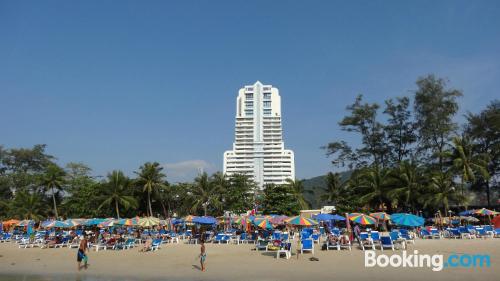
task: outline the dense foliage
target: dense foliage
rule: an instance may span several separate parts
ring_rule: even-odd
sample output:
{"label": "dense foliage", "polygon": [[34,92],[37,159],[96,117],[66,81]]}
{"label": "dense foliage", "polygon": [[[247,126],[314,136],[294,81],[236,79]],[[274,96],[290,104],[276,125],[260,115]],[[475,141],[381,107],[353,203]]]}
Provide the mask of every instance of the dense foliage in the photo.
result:
{"label": "dense foliage", "polygon": [[400,97],[385,101],[385,108],[380,115],[380,104],[363,102],[363,96],[358,96],[352,105],[347,107],[348,115],[338,123],[344,131],[356,133],[360,140],[360,146],[353,147],[343,140],[337,140],[325,146],[328,156],[334,157],[332,163],[337,167],[345,167],[351,172],[349,177],[344,183],[338,174],[328,174],[325,179],[327,188],[321,198],[322,203],[332,203],[344,210],[358,209],[418,212],[423,209],[430,215],[437,210],[447,213],[450,207],[466,207],[474,196],[471,191],[478,191],[486,194],[485,205],[498,204],[497,197],[492,201],[491,194],[498,194],[498,185],[500,162],[500,102],[495,100],[484,110],[478,114],[468,113],[466,117],[467,123],[462,126],[455,122],[459,108],[457,99],[463,95],[459,90],[448,88],[445,80],[430,75],[416,80],[417,89],[411,97]]}

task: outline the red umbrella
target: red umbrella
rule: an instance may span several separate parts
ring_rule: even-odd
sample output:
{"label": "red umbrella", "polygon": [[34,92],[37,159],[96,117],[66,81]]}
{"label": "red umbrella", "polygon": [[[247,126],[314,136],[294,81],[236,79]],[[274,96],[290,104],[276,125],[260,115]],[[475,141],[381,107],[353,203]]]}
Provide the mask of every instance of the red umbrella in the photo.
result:
{"label": "red umbrella", "polygon": [[494,219],[493,217],[492,223],[494,224],[494,228],[496,229],[500,228],[500,214],[498,217],[497,215]]}

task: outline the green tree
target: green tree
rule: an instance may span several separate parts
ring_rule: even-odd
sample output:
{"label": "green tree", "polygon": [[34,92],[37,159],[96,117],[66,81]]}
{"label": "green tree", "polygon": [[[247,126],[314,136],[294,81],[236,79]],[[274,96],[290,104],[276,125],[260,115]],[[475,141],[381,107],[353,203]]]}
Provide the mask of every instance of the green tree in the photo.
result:
{"label": "green tree", "polygon": [[191,186],[190,195],[192,200],[191,211],[195,212],[202,208],[205,217],[208,213],[209,207],[216,210],[220,210],[222,206],[220,185],[212,183],[206,172],[205,172],[195,178],[195,183]]}
{"label": "green tree", "polygon": [[473,183],[476,179],[476,174],[480,174],[482,178],[488,180],[489,178],[489,174],[487,168],[488,161],[488,156],[483,154],[475,154],[473,148],[472,144],[469,137],[465,136],[461,138],[459,137],[453,137],[453,148],[450,156],[453,163],[453,167],[457,170],[460,176],[461,180],[461,189],[462,195],[464,195],[465,183]]}
{"label": "green tree", "polygon": [[304,189],[303,183],[302,181],[297,179],[293,180],[291,179],[287,179],[286,182],[287,187],[288,185],[289,191],[298,203],[301,209],[307,209],[311,206],[310,205],[306,200],[303,195],[307,192],[307,193],[311,193],[312,191]]}
{"label": "green tree", "polygon": [[422,170],[416,163],[408,161],[404,161],[397,167],[391,171],[390,176],[393,182],[392,184],[393,188],[387,193],[392,202],[397,204],[400,208],[402,204],[405,208],[409,208],[412,212],[415,211],[415,208],[418,201],[419,195],[422,189],[422,183],[423,179]]}
{"label": "green tree", "polygon": [[231,211],[238,214],[246,211],[253,208],[253,204],[254,198],[254,194],[256,190],[256,185],[253,181],[248,175],[240,174],[231,175],[227,181],[227,185],[223,197],[224,195],[225,210]]}
{"label": "green tree", "polygon": [[100,198],[101,203],[98,208],[100,209],[105,206],[110,207],[110,206],[114,207],[116,214],[117,218],[120,218],[120,207],[126,210],[130,208],[134,208],[138,206],[135,198],[131,195],[132,193],[131,186],[132,188],[132,182],[129,178],[124,175],[122,171],[116,171],[116,170],[107,176],[107,181],[101,184],[102,195]]}
{"label": "green tree", "polygon": [[321,200],[333,204],[339,209],[345,209],[348,202],[347,198],[348,194],[347,193],[347,189],[348,181],[342,179],[339,173],[334,173],[330,172],[325,176],[326,188],[324,189],[325,193],[321,196]]}
{"label": "green tree", "polygon": [[387,195],[390,185],[389,179],[390,175],[390,170],[388,169],[381,168],[377,166],[372,166],[372,167],[363,169],[360,174],[360,185],[358,189],[362,195],[360,198],[360,201],[369,206],[376,209],[380,209],[383,205],[387,205],[388,208],[392,208],[392,202],[388,199]]}
{"label": "green tree", "polygon": [[485,189],[487,205],[491,207],[491,197],[490,193],[492,186],[498,188],[498,183],[497,181],[500,175],[500,100],[494,100],[483,110],[477,114],[467,113],[467,122],[465,132],[471,137],[474,153],[479,154],[488,155],[489,160],[487,164],[488,173],[491,177],[487,178],[480,177],[476,183]]}
{"label": "green tree", "polygon": [[425,193],[421,198],[424,208],[431,207],[438,209],[443,208],[445,214],[447,214],[449,209],[450,203],[454,202],[460,204],[465,203],[465,197],[458,192],[453,181],[452,177],[453,177],[452,173],[448,171],[443,173],[438,171],[431,173],[431,178],[427,188],[428,189]]}
{"label": "green tree", "polygon": [[40,220],[44,217],[45,213],[46,206],[42,196],[38,193],[31,193],[27,191],[22,190],[17,192],[13,200],[9,205],[9,213],[11,217],[22,219]]}
{"label": "green tree", "polygon": [[459,107],[456,99],[463,95],[459,90],[446,88],[446,83],[443,79],[437,78],[432,74],[417,80],[418,89],[415,93],[415,101],[414,106],[417,128],[419,134],[420,148],[422,152],[430,151],[429,160],[437,160],[437,166],[440,171],[444,173],[446,156],[445,152],[448,148],[451,137],[457,128],[457,124],[452,120],[457,112]]}
{"label": "green tree", "polygon": [[284,184],[280,185],[270,184],[266,184],[264,187],[262,203],[262,209],[264,214],[281,214],[289,216],[298,214],[301,208],[299,204],[296,199],[292,193],[290,185]]}
{"label": "green tree", "polygon": [[384,114],[388,115],[387,125],[383,126],[386,133],[389,144],[388,154],[389,153],[391,162],[395,164],[401,163],[404,159],[412,158],[413,154],[412,145],[416,142],[417,136],[415,133],[415,128],[416,126],[412,119],[412,115],[410,109],[410,99],[407,97],[396,98],[396,101],[390,99],[386,100],[386,107],[384,111]]}
{"label": "green tree", "polygon": [[46,191],[50,190],[52,195],[53,205],[55,218],[58,219],[58,215],[56,199],[56,191],[63,191],[63,187],[65,182],[65,175],[66,175],[64,170],[58,166],[54,164],[50,164],[47,168],[41,179],[41,184],[45,189]]}
{"label": "green tree", "polygon": [[163,167],[161,167],[159,163],[156,162],[152,163],[148,162],[141,166],[138,172],[135,172],[137,175],[136,183],[144,190],[142,191],[147,193],[147,201],[148,215],[153,216],[151,201],[151,194],[157,193],[159,188],[164,186],[164,183],[166,175],[162,173]]}

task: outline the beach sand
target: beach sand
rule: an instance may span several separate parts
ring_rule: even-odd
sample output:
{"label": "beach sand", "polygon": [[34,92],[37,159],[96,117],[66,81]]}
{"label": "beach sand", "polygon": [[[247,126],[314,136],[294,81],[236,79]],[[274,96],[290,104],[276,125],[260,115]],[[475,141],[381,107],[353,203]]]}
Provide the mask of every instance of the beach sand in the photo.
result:
{"label": "beach sand", "polygon": [[[491,266],[487,268],[446,268],[439,272],[435,272],[430,268],[365,268],[364,263],[364,252],[358,249],[337,251],[321,251],[320,246],[315,245],[315,255],[320,261],[310,261],[311,254],[300,255],[298,261],[294,253],[290,260],[276,258],[275,252],[260,252],[252,251],[253,245],[227,245],[207,244],[207,272],[200,272],[198,257],[200,245],[172,244],[164,244],[160,250],[155,252],[140,253],[137,248],[128,250],[118,251],[109,250],[89,253],[89,269],[77,272],[76,257],[76,249],[63,248],[59,249],[19,249],[15,243],[0,243],[0,280],[15,280],[7,276],[35,275],[40,276],[59,276],[57,280],[124,280],[229,280],[234,281],[245,280],[286,280],[290,281],[309,280],[404,280],[466,280],[471,281],[500,280],[500,239],[451,240],[443,239],[441,240],[417,240],[415,245],[409,245],[408,250],[409,255],[416,249],[422,254],[442,254],[446,257],[453,253],[486,254],[491,255]],[[391,250],[384,250],[384,254],[393,254]],[[383,253],[377,249],[378,254]]]}

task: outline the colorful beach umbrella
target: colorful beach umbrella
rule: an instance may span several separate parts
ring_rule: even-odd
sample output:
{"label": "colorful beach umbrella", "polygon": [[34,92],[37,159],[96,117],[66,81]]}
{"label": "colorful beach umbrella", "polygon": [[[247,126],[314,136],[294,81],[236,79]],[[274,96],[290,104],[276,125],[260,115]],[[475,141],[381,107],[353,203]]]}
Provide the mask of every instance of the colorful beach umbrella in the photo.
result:
{"label": "colorful beach umbrella", "polygon": [[143,227],[147,227],[156,226],[160,224],[160,220],[158,218],[152,217],[143,217],[145,218],[140,218],[138,222],[138,225]]}
{"label": "colorful beach umbrella", "polygon": [[425,220],[424,218],[412,214],[406,213],[396,213],[391,215],[391,221],[397,225],[404,226],[414,227],[421,226],[424,224]]}
{"label": "colorful beach umbrella", "polygon": [[138,218],[132,218],[130,219],[121,219],[117,220],[115,224],[117,225],[130,226],[134,226],[138,225]]}
{"label": "colorful beach umbrella", "polygon": [[310,226],[317,225],[318,223],[317,221],[312,219],[301,216],[297,216],[290,218],[285,221],[289,224],[294,225],[306,226]]}
{"label": "colorful beach umbrella", "polygon": [[494,211],[484,208],[476,210],[473,213],[473,214],[485,216],[488,216],[500,214],[499,212]]}
{"label": "colorful beach umbrella", "polygon": [[271,222],[270,219],[266,218],[262,218],[264,219],[254,219],[253,224],[254,222],[254,225],[260,228],[265,229],[272,229],[273,227]]}
{"label": "colorful beach umbrella", "polygon": [[24,226],[33,225],[34,223],[34,221],[32,220],[24,220],[20,221],[18,224],[17,222],[17,226]]}
{"label": "colorful beach umbrella", "polygon": [[98,225],[100,226],[98,227],[111,227],[116,225],[117,220],[113,219],[107,219]]}
{"label": "colorful beach umbrella", "polygon": [[217,224],[217,219],[213,217],[209,216],[204,216],[200,217],[197,217],[193,218],[192,222],[197,224],[210,225]]}
{"label": "colorful beach umbrella", "polygon": [[389,220],[391,218],[390,215],[384,212],[374,212],[376,213],[372,213],[369,215],[379,220],[386,221],[384,220]]}
{"label": "colorful beach umbrella", "polygon": [[46,222],[46,224],[44,225],[42,225],[42,227],[47,228],[67,228],[71,226],[62,221],[55,220],[53,221]]}
{"label": "colorful beach umbrella", "polygon": [[274,225],[283,225],[285,222],[289,217],[284,215],[277,215],[275,216],[268,220]]}
{"label": "colorful beach umbrella", "polygon": [[85,224],[86,220],[84,219],[66,219],[68,220],[63,221],[67,224],[72,227],[79,226]]}
{"label": "colorful beach umbrella", "polygon": [[376,219],[372,217],[365,214],[359,213],[352,213],[348,215],[349,219],[350,220],[354,222],[358,223],[362,225],[369,225],[374,224],[376,223]]}
{"label": "colorful beach umbrella", "polygon": [[15,219],[11,219],[11,220],[4,221],[2,224],[7,227],[13,225],[17,225],[20,221]]}
{"label": "colorful beach umbrella", "polygon": [[89,226],[95,226],[100,224],[104,222],[107,219],[99,218],[91,218],[93,219],[88,219],[84,224],[84,225]]}

